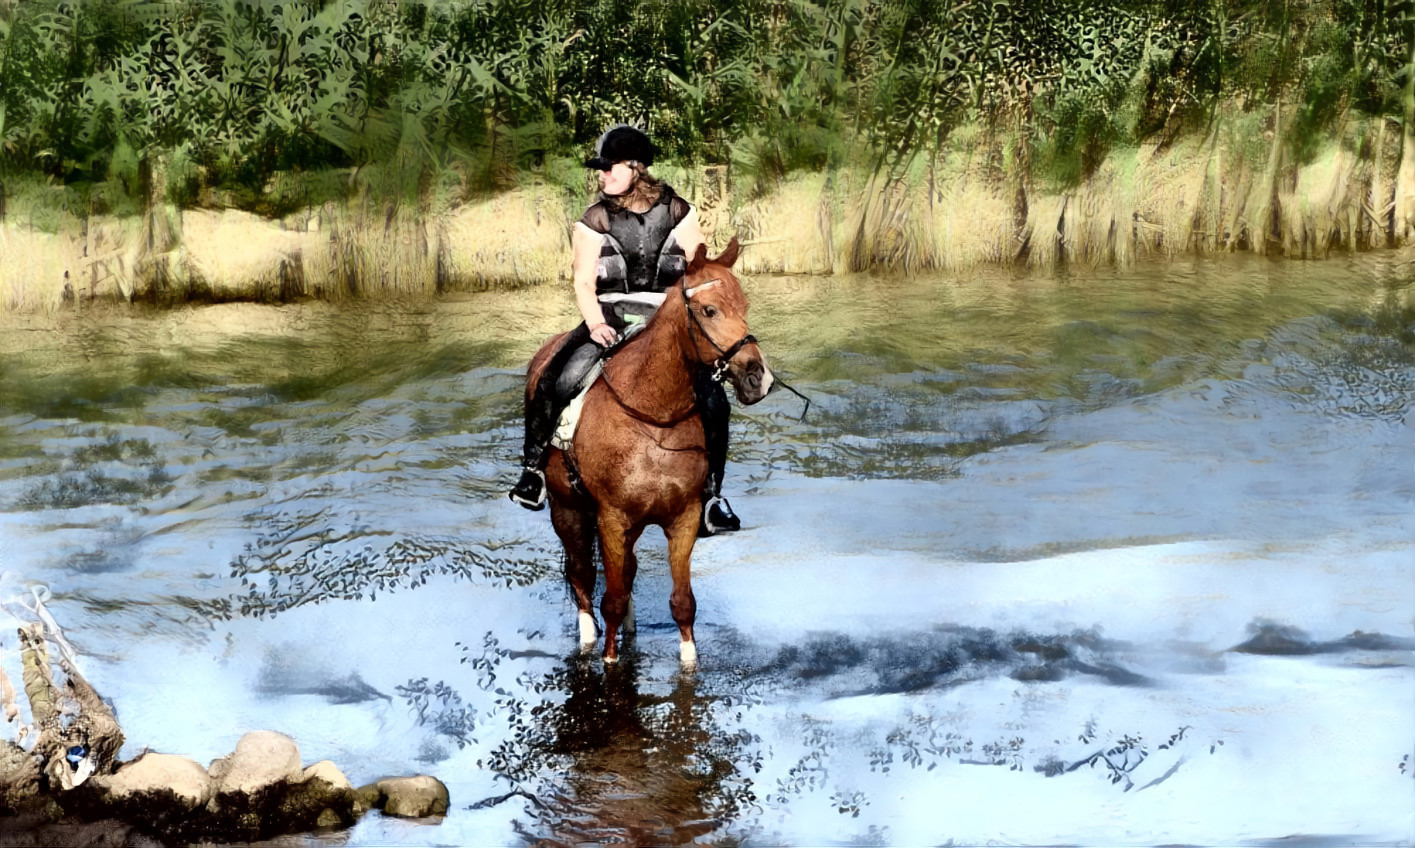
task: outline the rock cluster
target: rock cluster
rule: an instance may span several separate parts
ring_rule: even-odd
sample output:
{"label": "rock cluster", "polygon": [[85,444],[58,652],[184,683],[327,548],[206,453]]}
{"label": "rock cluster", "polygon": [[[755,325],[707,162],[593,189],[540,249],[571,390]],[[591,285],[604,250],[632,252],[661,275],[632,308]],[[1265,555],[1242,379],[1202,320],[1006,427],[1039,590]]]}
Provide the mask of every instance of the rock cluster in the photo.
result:
{"label": "rock cluster", "polygon": [[166,840],[191,841],[206,840],[221,841],[267,839],[280,834],[349,827],[371,808],[399,817],[424,818],[445,815],[449,799],[445,785],[431,776],[385,779],[357,790],[337,767],[327,760],[302,768],[298,747],[290,737],[271,731],[256,731],[243,736],[232,753],[213,762],[208,769],[187,758],[150,752],[120,766],[113,774],[95,776],[56,799],[65,811],[86,819],[109,818],[131,823],[137,829]]}
{"label": "rock cluster", "polygon": [[[12,741],[0,741],[0,845],[132,845],[265,840],[287,834],[349,827],[372,808],[400,818],[433,818],[447,814],[448,788],[431,776],[388,778],[357,789],[333,763],[325,760],[303,768],[299,749],[292,738],[270,730],[246,733],[232,753],[206,766],[184,757],[149,752],[123,763],[116,758],[125,738],[112,712],[74,666],[67,643],[53,633],[66,654],[60,665],[68,681],[57,687],[51,676],[43,623],[20,629],[25,690],[34,722],[19,735],[36,734],[29,750]],[[7,716],[15,717],[13,687],[0,669],[0,700]]]}

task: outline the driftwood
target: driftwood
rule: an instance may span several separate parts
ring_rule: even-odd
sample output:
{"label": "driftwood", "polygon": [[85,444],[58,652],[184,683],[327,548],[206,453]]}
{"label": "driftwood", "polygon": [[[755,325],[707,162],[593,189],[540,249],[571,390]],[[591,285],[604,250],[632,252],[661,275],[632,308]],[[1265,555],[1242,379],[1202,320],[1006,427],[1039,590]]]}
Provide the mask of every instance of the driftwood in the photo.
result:
{"label": "driftwood", "polygon": [[[0,844],[8,846],[43,845],[126,845],[250,841],[290,834],[348,828],[372,808],[400,817],[432,819],[446,814],[448,789],[433,776],[390,778],[356,789],[331,761],[302,767],[298,749],[291,738],[268,730],[249,733],[240,740],[235,751],[206,767],[183,757],[147,752],[125,763],[117,760],[125,739],[113,711],[79,672],[72,650],[50,618],[19,628],[23,690],[29,702],[31,725],[23,725],[13,685],[0,668],[0,708],[8,725],[17,726],[14,740],[0,741]],[[46,637],[46,620],[62,655],[63,686],[54,682]]]}

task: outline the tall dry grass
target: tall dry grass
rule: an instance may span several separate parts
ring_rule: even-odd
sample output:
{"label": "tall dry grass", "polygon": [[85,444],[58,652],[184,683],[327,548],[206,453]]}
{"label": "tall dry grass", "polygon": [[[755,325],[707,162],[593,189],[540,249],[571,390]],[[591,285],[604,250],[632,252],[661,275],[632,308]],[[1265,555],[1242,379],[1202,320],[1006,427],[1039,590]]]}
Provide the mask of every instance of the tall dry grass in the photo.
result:
{"label": "tall dry grass", "polygon": [[1241,115],[1217,120],[1208,131],[1164,146],[1154,144],[1116,149],[1085,181],[1065,186],[1017,181],[985,165],[987,153],[954,149],[888,177],[858,169],[786,180],[776,192],[743,205],[735,221],[754,243],[746,255],[749,270],[812,273],[824,270],[962,268],[991,263],[1016,263],[1042,267],[1063,263],[1124,263],[1193,252],[1248,251],[1294,258],[1319,258],[1337,250],[1366,249],[1405,241],[1395,211],[1401,203],[1396,176],[1402,158],[1402,128],[1373,120],[1347,123],[1306,162],[1292,162],[1273,136],[1281,130],[1280,117]]}
{"label": "tall dry grass", "polygon": [[[1168,144],[1115,149],[1087,179],[1069,186],[1021,180],[1001,166],[995,141],[980,133],[962,133],[930,157],[918,156],[889,173],[856,166],[787,177],[765,195],[736,194],[725,166],[689,171],[664,169],[663,174],[697,205],[709,244],[718,249],[734,234],[746,244],[742,268],[749,273],[825,274],[853,270],[962,269],[983,264],[1124,263],[1191,252],[1249,251],[1295,258],[1318,258],[1338,250],[1370,249],[1404,241],[1399,173],[1405,146],[1403,127],[1376,120],[1348,121],[1305,162],[1292,162],[1273,139],[1282,129],[1282,112],[1220,116],[1206,131]],[[443,292],[536,284],[568,277],[570,229],[581,205],[556,187],[532,184],[474,201],[394,203],[370,199],[330,203],[276,221],[237,211],[157,209],[141,216],[68,218],[41,230],[13,208],[0,229],[0,302],[9,311],[43,311],[96,300],[215,301],[424,297]]]}
{"label": "tall dry grass", "polygon": [[150,216],[69,218],[51,233],[13,222],[0,226],[0,298],[10,311],[45,311],[97,301],[149,300],[163,303],[195,300],[283,302],[309,298],[336,301],[357,298],[426,297],[440,292],[537,283],[555,279],[568,269],[569,226],[561,199],[550,190],[529,187],[430,213],[404,204],[326,204],[279,220],[236,210],[172,210],[162,238],[155,238]]}

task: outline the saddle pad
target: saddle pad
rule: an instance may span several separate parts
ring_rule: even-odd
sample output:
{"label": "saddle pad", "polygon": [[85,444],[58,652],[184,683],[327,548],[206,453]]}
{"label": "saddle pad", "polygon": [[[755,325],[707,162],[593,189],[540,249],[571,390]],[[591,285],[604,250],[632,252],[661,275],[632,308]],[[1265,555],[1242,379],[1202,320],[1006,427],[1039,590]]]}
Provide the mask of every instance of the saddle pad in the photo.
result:
{"label": "saddle pad", "polygon": [[588,372],[583,380],[581,390],[572,398],[561,415],[551,441],[553,446],[562,450],[570,449],[588,388],[593,385],[603,370],[603,362],[597,362]]}

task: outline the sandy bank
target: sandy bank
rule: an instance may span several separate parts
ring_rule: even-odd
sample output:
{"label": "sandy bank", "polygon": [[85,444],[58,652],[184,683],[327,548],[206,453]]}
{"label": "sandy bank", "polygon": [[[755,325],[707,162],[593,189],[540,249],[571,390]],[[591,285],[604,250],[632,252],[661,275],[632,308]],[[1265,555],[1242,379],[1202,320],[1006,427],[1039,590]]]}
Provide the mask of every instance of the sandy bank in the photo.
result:
{"label": "sandy bank", "polygon": [[[761,193],[724,166],[663,174],[698,205],[708,239],[719,247],[735,234],[746,244],[742,268],[748,273],[825,274],[851,270],[959,269],[984,264],[1120,263],[1191,252],[1248,251],[1298,259],[1404,243],[1401,133],[1379,122],[1354,123],[1304,164],[1288,161],[1259,116],[1239,115],[1167,147],[1151,145],[1116,150],[1086,179],[1072,187],[1038,186],[1010,174],[996,140],[960,131],[938,155],[898,167],[892,177],[856,167],[790,176]],[[96,300],[207,301],[419,297],[450,291],[539,284],[567,276],[570,231],[581,204],[561,189],[529,183],[493,197],[423,209],[370,198],[312,208],[278,221],[235,210],[159,208],[137,217],[73,219],[56,232],[40,231],[12,213],[0,228],[0,302],[9,311],[49,310]]]}

